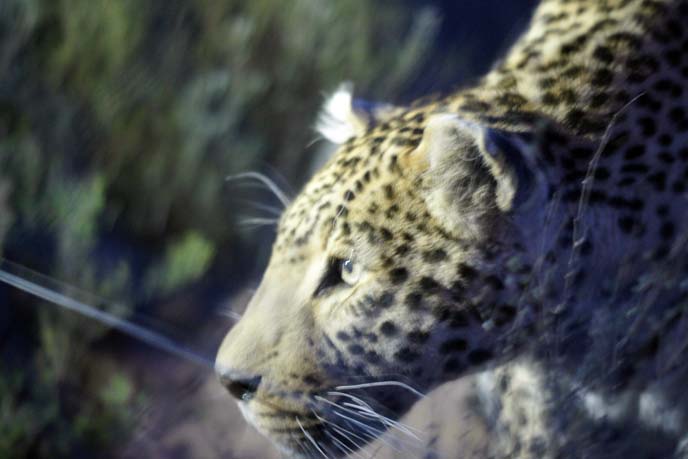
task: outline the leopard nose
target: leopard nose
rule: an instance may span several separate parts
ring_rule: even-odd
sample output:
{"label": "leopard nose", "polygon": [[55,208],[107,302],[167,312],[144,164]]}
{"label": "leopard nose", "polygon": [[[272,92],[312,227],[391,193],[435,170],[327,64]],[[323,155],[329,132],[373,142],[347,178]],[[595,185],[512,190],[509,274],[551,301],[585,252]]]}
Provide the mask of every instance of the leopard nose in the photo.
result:
{"label": "leopard nose", "polygon": [[241,401],[249,401],[255,396],[263,376],[258,376],[242,378],[223,375],[220,378],[221,382],[227,389],[232,396]]}

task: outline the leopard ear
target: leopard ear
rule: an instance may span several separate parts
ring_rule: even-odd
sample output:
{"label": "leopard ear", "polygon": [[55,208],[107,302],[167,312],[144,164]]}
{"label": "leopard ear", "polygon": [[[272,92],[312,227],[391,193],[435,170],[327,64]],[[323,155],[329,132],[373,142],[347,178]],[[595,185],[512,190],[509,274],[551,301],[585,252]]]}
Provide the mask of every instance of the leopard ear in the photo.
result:
{"label": "leopard ear", "polygon": [[472,216],[478,216],[496,208],[503,212],[516,212],[528,206],[538,184],[539,177],[527,141],[527,134],[512,133],[496,129],[463,119],[453,114],[440,114],[430,118],[424,130],[422,141],[417,148],[402,159],[401,164],[422,178],[429,207],[444,218],[449,215],[455,215],[458,220],[465,221]]}
{"label": "leopard ear", "polygon": [[320,135],[334,144],[342,144],[352,137],[363,134],[371,127],[385,121],[402,112],[402,108],[389,104],[365,101],[365,100],[353,98],[353,85],[349,82],[341,83],[337,90],[328,97],[318,117],[315,128]]}
{"label": "leopard ear", "polygon": [[490,128],[479,127],[477,134],[478,143],[482,158],[488,166],[497,184],[496,195],[496,201],[499,208],[504,211],[519,210],[532,203],[537,187],[542,185],[541,173],[537,170],[532,144],[528,142],[531,135],[522,133],[511,133],[506,131]]}

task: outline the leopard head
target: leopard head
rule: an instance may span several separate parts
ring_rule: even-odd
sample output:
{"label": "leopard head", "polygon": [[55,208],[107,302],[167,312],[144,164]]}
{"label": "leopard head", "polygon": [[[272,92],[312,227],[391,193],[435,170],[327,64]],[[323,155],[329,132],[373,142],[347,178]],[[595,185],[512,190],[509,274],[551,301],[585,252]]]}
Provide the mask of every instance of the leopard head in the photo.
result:
{"label": "leopard head", "polygon": [[545,195],[537,167],[527,150],[527,135],[498,130],[456,114],[436,113],[436,107],[429,106],[393,115],[348,138],[283,213],[268,268],[242,319],[228,333],[217,354],[216,367],[222,382],[237,399],[245,418],[286,453],[295,457],[339,457],[354,451],[391,427],[426,392],[444,382],[476,370],[503,354],[500,345],[502,332],[520,319],[516,304],[510,301],[522,288],[520,282],[527,257],[515,262],[523,253],[522,237],[518,230],[518,218],[539,218],[537,202]]}

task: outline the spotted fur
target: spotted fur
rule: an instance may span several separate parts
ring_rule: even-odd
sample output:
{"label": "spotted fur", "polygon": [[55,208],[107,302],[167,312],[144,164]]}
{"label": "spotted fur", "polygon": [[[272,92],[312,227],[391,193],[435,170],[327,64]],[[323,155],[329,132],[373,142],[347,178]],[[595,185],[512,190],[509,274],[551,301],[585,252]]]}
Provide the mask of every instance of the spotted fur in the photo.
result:
{"label": "spotted fur", "polygon": [[[217,356],[218,373],[240,402],[247,419],[293,457],[336,457],[351,453],[386,429],[417,400],[417,391],[427,392],[443,382],[496,367],[483,377],[482,389],[501,400],[485,411],[500,439],[494,446],[494,455],[505,457],[602,457],[614,457],[631,443],[600,440],[587,451],[573,446],[602,432],[662,432],[651,454],[678,454],[687,424],[688,400],[679,387],[688,380],[688,371],[679,356],[686,348],[687,317],[684,297],[688,156],[688,0],[542,0],[527,31],[500,62],[476,84],[448,96],[365,118],[344,136],[329,134],[343,142],[327,164],[313,177],[282,216],[268,269],[244,317],[227,336]],[[620,392],[632,394],[628,407],[652,392],[676,412],[673,427],[648,421],[640,409],[628,409],[615,421],[590,408],[590,400]],[[517,413],[527,404],[539,406],[530,422]],[[347,420],[341,416],[350,396],[360,399]],[[537,425],[538,435],[518,433],[522,423]],[[525,381],[519,391],[498,380]],[[362,402],[384,418],[362,414]]]}

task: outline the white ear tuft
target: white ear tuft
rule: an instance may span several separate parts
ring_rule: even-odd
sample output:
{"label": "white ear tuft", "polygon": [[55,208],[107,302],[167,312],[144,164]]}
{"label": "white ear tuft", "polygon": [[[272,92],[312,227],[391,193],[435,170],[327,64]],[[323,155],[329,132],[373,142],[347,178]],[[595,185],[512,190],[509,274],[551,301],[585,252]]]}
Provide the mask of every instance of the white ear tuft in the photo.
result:
{"label": "white ear tuft", "polygon": [[353,86],[350,82],[341,83],[338,88],[332,95],[328,97],[318,118],[316,125],[316,130],[325,138],[331,142],[337,144],[341,144],[345,142],[350,138],[365,130],[365,123],[354,113],[352,93]]}

